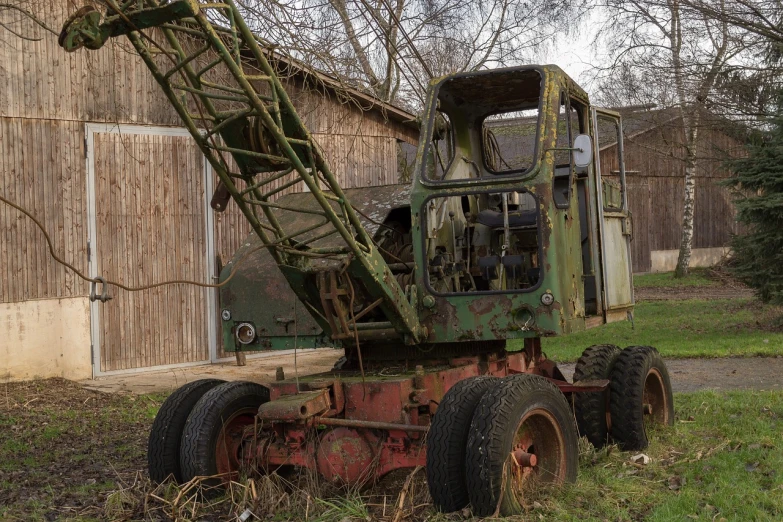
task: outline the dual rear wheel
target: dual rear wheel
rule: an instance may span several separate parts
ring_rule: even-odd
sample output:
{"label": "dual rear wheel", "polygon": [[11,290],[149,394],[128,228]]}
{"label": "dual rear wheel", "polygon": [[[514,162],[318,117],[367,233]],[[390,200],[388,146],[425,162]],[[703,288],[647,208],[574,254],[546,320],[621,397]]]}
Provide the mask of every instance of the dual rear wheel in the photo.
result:
{"label": "dual rear wheel", "polygon": [[674,420],[673,399],[670,379],[663,359],[655,348],[648,346],[629,346],[623,350],[613,345],[595,345],[585,350],[577,363],[574,375],[574,382],[610,379],[610,388],[604,392],[574,394],[574,412],[580,435],[585,436],[595,447],[600,448],[609,443],[617,443],[623,450],[641,450],[649,446],[649,431],[655,424],[672,425]]}

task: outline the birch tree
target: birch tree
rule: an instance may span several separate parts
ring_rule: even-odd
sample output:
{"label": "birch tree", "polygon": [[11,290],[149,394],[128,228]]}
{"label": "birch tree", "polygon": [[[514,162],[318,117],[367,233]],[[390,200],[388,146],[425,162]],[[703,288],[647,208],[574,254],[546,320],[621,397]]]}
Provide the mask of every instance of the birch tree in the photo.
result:
{"label": "birch tree", "polygon": [[732,0],[728,5],[717,7],[713,0],[682,0],[684,6],[701,13],[713,19],[723,19],[729,24],[760,36],[772,43],[783,45],[783,0]]}
{"label": "birch tree", "polygon": [[[758,63],[757,53],[764,44],[763,37],[730,24],[728,16],[713,16],[691,8],[680,0],[610,0],[603,6],[608,16],[598,35],[608,54],[609,65],[597,71],[598,80],[604,91],[612,92],[616,98],[635,103],[655,103],[658,107],[676,110],[684,165],[683,211],[679,253],[675,275],[680,278],[688,274],[693,243],[696,177],[699,159],[698,151],[705,115],[716,110],[721,104],[720,80],[730,71],[743,70]],[[716,14],[726,13],[732,0],[713,0],[710,5]]]}

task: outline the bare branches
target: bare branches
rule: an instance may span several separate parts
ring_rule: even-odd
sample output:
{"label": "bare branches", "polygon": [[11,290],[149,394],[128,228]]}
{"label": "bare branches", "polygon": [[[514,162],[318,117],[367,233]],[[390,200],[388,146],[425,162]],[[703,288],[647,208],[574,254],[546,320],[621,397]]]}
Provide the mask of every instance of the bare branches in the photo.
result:
{"label": "bare branches", "polygon": [[[719,109],[728,117],[738,118],[764,111],[765,106],[774,102],[773,85],[780,87],[781,64],[774,65],[767,62],[769,39],[730,22],[737,16],[737,1],[719,0],[607,0],[603,7],[607,19],[598,40],[605,45],[610,65],[593,71],[603,97],[615,105],[626,103],[654,103],[660,107],[680,107],[686,120],[694,110]],[[741,4],[773,4],[781,0],[739,0]],[[621,88],[615,79],[620,70],[626,78]],[[709,6],[707,11],[694,9],[697,1]],[[632,75],[638,87],[631,88],[629,84]],[[749,87],[756,92],[739,92]]]}
{"label": "bare branches", "polygon": [[681,0],[683,5],[708,17],[720,20],[730,25],[741,28],[775,42],[783,43],[783,4],[778,0],[734,0],[727,6],[722,3],[717,5],[713,0]]}
{"label": "bare branches", "polygon": [[252,29],[297,59],[340,78],[348,84],[371,92],[382,100],[396,102],[415,110],[430,78],[453,72],[502,65],[511,65],[531,60],[530,52],[550,40],[557,34],[565,31],[585,4],[585,0],[536,0],[524,3],[510,0],[241,0],[243,11]]}
{"label": "bare branches", "polygon": [[38,27],[55,35],[60,34],[50,27],[34,14],[38,7],[36,2],[32,1],[18,1],[11,3],[0,3],[0,34],[5,30],[15,37],[30,41],[39,41],[44,38],[37,36]]}

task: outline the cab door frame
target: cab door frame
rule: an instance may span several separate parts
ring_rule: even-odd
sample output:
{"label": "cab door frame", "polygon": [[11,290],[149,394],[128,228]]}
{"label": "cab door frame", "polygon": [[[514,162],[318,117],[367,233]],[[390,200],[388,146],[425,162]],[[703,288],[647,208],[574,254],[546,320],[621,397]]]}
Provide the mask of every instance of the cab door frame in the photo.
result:
{"label": "cab door frame", "polygon": [[[591,107],[591,117],[593,125],[595,188],[600,246],[602,285],[602,304],[606,322],[625,319],[616,313],[626,311],[630,314],[635,302],[633,286],[633,272],[630,243],[631,239],[631,219],[628,205],[624,158],[622,117],[618,112],[599,108]],[[605,211],[601,165],[600,138],[598,122],[599,118],[613,120],[617,127],[617,142],[622,202],[620,212],[609,212]],[[610,277],[609,270],[615,261],[623,261],[627,266],[628,302],[613,302],[613,296],[619,295],[614,287],[625,283],[617,277]],[[610,234],[616,235],[617,226],[608,227],[609,220],[613,220],[619,223],[622,236],[624,240],[624,259],[614,260],[609,249],[610,240],[619,238],[609,238]]]}

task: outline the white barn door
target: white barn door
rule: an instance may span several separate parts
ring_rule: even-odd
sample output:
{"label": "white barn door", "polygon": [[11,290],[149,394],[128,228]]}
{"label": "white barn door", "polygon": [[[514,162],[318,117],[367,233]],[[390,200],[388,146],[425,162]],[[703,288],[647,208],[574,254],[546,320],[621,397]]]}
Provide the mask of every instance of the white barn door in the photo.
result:
{"label": "white barn door", "polygon": [[[87,124],[87,155],[90,237],[90,270],[92,276],[99,276],[135,287],[175,279],[209,282],[214,271],[212,217],[208,208],[211,180],[203,156],[185,129]],[[204,363],[215,357],[215,322],[207,319],[215,316],[214,290],[188,285],[168,285],[135,293],[111,288],[112,299],[104,304],[96,300],[91,306],[94,374]]]}

